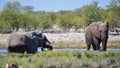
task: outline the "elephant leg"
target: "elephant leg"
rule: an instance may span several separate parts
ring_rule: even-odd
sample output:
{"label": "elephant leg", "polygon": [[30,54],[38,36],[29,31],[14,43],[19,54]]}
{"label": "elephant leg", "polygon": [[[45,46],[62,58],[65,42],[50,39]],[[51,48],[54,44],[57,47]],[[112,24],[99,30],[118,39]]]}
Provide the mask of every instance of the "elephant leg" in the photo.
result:
{"label": "elephant leg", "polygon": [[93,37],[95,48],[95,50],[99,50],[100,48],[100,46],[101,40],[95,37]]}
{"label": "elephant leg", "polygon": [[41,51],[45,51],[45,47],[46,48],[48,47],[44,44],[42,45],[41,46]]}
{"label": "elephant leg", "polygon": [[85,36],[86,44],[86,50],[88,51],[90,48],[91,43],[90,43],[89,39]]}
{"label": "elephant leg", "polygon": [[96,50],[96,46],[94,42],[92,44],[93,50]]}
{"label": "elephant leg", "polygon": [[91,49],[90,48],[91,43],[86,42],[86,47],[87,51]]}
{"label": "elephant leg", "polygon": [[16,52],[21,53],[28,52],[29,53],[28,47],[21,45],[17,45],[19,46],[9,46],[8,51],[12,52]]}
{"label": "elephant leg", "polygon": [[34,47],[32,50],[32,54],[35,54],[37,51],[37,47]]}
{"label": "elephant leg", "polygon": [[47,46],[47,49],[51,51],[52,51],[53,47],[51,46]]}
{"label": "elephant leg", "polygon": [[[27,53],[34,54],[37,52],[37,47],[27,47],[29,48],[25,50],[27,50]],[[27,44],[26,46],[28,46]]]}
{"label": "elephant leg", "polygon": [[102,42],[102,50],[105,51],[106,51],[106,49],[107,39],[103,39]]}
{"label": "elephant leg", "polygon": [[99,44],[98,47],[98,51],[100,49],[100,45],[101,41],[100,39],[98,43]]}
{"label": "elephant leg", "polygon": [[45,48],[41,47],[41,51],[44,51],[44,49]]}

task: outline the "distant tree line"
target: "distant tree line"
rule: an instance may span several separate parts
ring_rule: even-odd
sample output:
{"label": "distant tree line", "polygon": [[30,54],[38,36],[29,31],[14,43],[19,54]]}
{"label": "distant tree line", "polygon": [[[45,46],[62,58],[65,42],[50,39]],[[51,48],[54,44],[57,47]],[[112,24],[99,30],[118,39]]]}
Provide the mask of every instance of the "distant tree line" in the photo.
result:
{"label": "distant tree line", "polygon": [[26,30],[26,31],[28,30],[45,29],[50,29],[54,27],[52,26],[56,24],[59,28],[61,28],[66,30],[70,30],[68,29],[73,28],[77,30],[81,28],[85,28],[85,27],[93,22],[98,21],[108,21],[110,25],[110,28],[119,27],[120,27],[120,0],[111,0],[107,6],[108,7],[104,9],[100,7],[98,7],[98,3],[97,1],[93,1],[91,4],[83,6],[83,7],[73,10],[67,11],[61,10],[63,11],[53,12],[38,11],[34,11],[34,7],[30,6],[22,6],[18,1],[10,2],[6,3],[4,6],[3,11],[0,12],[0,32],[7,30],[16,30],[16,31],[20,28],[22,28]]}

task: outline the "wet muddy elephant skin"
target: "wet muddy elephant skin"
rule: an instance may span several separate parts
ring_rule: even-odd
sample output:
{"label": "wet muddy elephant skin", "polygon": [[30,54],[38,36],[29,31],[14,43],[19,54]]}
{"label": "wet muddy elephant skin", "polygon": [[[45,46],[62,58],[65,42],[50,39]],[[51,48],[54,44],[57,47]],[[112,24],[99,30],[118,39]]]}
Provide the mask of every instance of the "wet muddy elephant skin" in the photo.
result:
{"label": "wet muddy elephant skin", "polygon": [[6,47],[7,48],[9,52],[15,52],[22,53],[26,52],[29,53],[33,53],[37,52],[37,48],[40,47],[41,47],[42,51],[43,51],[44,48],[49,48],[47,49],[52,50],[52,48],[51,44],[46,37],[46,35],[45,37],[42,33],[34,32],[27,32],[23,33],[14,33],[10,34],[10,35],[7,40]]}
{"label": "wet muddy elephant skin", "polygon": [[[106,22],[104,23],[100,21],[96,22],[94,22],[88,26],[86,27],[85,32],[85,37],[87,50],[89,50],[91,45],[92,45],[94,51],[95,50],[99,50],[106,51],[106,47],[108,38],[108,34],[109,24]],[[102,47],[100,50],[100,44],[102,41]]]}

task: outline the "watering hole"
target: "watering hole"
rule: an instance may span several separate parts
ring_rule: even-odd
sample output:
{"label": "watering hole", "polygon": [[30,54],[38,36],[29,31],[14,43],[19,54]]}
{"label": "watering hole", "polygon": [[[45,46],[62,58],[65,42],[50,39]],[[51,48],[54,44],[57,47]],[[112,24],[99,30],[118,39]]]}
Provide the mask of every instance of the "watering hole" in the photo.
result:
{"label": "watering hole", "polygon": [[[81,49],[75,48],[63,48],[59,49],[53,49],[53,51],[75,51],[76,50],[82,52],[86,51],[86,49],[82,49],[81,47]],[[116,51],[120,52],[120,48],[107,48],[107,50]],[[5,49],[0,49],[0,53],[3,54],[8,54],[8,51]],[[41,48],[38,48],[38,52],[41,52]],[[92,49],[91,48],[91,50],[92,50]]]}

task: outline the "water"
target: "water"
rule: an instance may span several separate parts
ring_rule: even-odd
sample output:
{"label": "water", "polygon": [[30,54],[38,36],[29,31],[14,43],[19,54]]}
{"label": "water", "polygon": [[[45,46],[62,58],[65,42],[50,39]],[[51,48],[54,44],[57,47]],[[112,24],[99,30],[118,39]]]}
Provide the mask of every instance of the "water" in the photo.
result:
{"label": "water", "polygon": [[5,49],[0,49],[0,54],[8,54],[8,51]]}
{"label": "water", "polygon": [[[65,48],[61,49],[53,49],[53,51],[75,51],[76,50],[82,52],[86,51],[86,49],[82,49],[72,48]],[[120,48],[107,48],[107,51],[112,50],[112,51],[116,51],[120,52]],[[92,51],[94,49],[89,49]]]}
{"label": "water", "polygon": [[[52,50],[56,52],[57,51],[77,51],[75,50],[82,52],[86,51],[86,49],[82,49],[74,48],[64,48],[60,49],[54,49]],[[120,52],[120,48],[107,48],[107,51],[112,50],[112,51],[116,51]],[[6,49],[0,49],[0,53],[5,55],[9,53],[8,52]],[[41,48],[38,48],[38,52],[41,52]],[[92,50],[92,49],[91,48],[91,50]]]}

